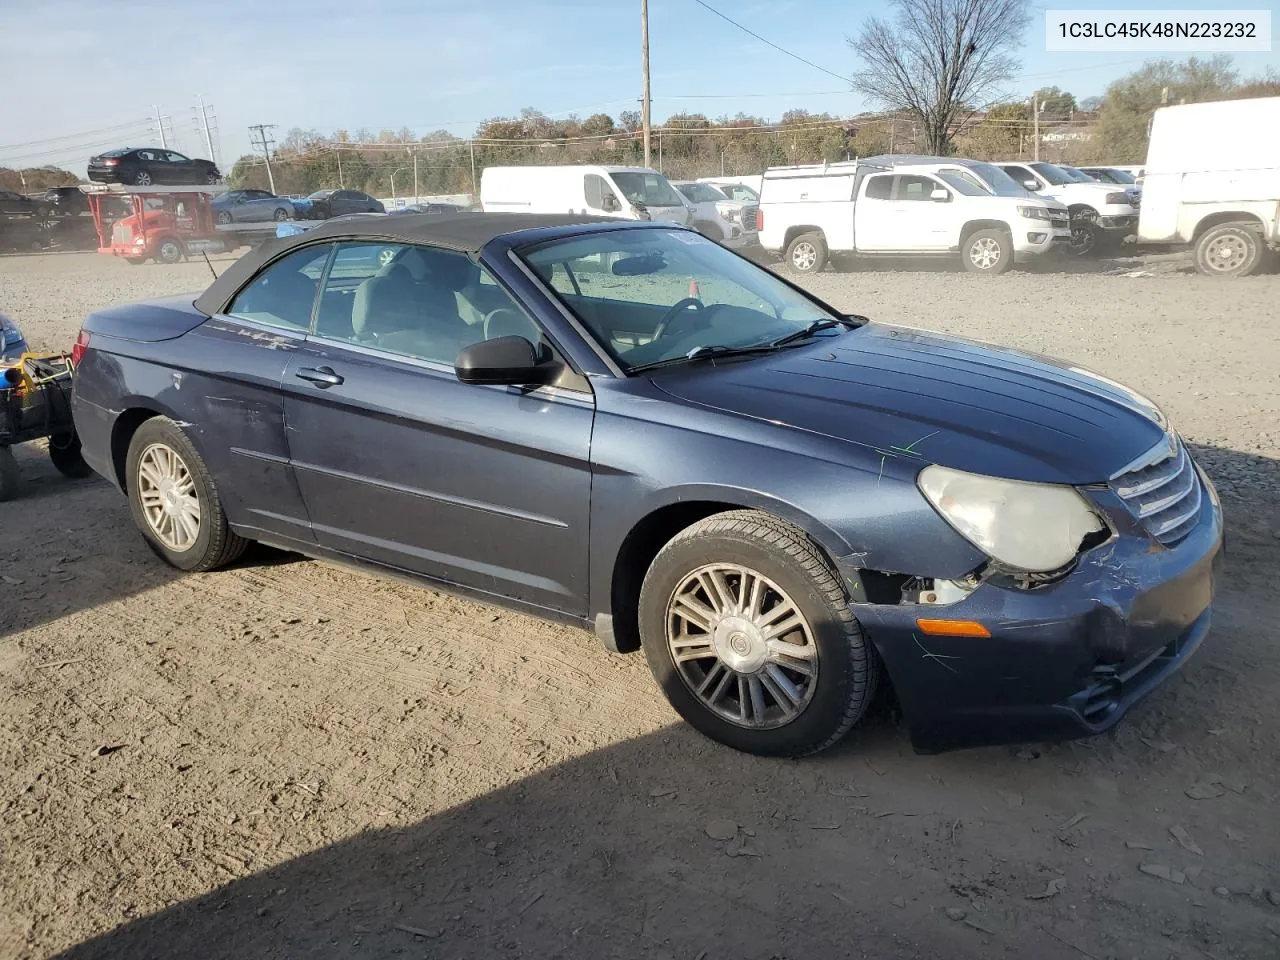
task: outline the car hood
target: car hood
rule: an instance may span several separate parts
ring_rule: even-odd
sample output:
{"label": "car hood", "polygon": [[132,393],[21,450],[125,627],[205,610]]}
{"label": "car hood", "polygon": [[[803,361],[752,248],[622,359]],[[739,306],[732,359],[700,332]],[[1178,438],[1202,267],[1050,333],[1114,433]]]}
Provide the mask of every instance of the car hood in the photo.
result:
{"label": "car hood", "polygon": [[905,456],[981,474],[1028,481],[1077,484],[1103,482],[1158,443],[1166,431],[1162,414],[1152,403],[1131,390],[1091,372],[1037,355],[873,322],[860,329],[754,359],[671,368],[651,376],[655,385],[671,396],[695,404],[860,445],[879,456]]}

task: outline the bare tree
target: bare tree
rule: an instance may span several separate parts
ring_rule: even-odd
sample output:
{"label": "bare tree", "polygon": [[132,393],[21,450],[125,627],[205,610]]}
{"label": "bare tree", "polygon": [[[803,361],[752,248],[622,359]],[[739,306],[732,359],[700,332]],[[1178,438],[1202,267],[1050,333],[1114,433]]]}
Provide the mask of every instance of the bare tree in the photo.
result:
{"label": "bare tree", "polygon": [[1028,0],[888,0],[895,12],[891,20],[868,18],[859,37],[849,42],[862,61],[862,69],[853,75],[853,87],[886,109],[905,112],[919,125],[921,145],[927,152],[945,156],[950,150],[952,135],[960,124],[974,112],[975,106],[994,98],[1000,85],[1011,79],[1020,65],[1014,53],[1029,21]]}

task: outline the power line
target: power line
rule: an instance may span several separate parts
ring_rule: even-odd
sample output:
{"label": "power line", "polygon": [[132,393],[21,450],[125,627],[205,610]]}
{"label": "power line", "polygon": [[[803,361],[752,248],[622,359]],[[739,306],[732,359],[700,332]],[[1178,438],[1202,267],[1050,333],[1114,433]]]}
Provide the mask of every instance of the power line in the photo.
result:
{"label": "power line", "polygon": [[712,7],[703,0],[693,0],[699,5],[739,29],[783,54],[835,78],[849,83],[849,78],[836,73],[797,54],[765,38]]}
{"label": "power line", "polygon": [[99,134],[128,129],[133,130],[146,125],[152,122],[150,118],[144,118],[127,123],[55,137],[5,145],[0,145],[0,151],[30,147],[36,147],[68,140],[77,140],[81,138],[95,136]]}

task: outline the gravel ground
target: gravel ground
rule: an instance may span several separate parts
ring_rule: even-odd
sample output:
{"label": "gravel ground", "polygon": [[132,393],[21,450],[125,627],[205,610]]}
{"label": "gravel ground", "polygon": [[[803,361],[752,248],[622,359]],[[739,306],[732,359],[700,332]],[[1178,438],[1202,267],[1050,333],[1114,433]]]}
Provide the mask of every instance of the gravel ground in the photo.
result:
{"label": "gravel ground", "polygon": [[[0,507],[0,885],[0,957],[148,957],[808,957],[1273,958],[1280,955],[1280,885],[1276,585],[1280,564],[1280,277],[1214,282],[1167,260],[987,277],[921,270],[827,273],[805,282],[831,304],[881,319],[1068,357],[1157,399],[1219,482],[1228,516],[1230,549],[1212,636],[1192,663],[1106,739],[918,758],[888,716],[876,719],[833,753],[799,763],[756,760],[710,745],[677,723],[638,658],[611,657],[587,634],[261,549],[228,571],[183,577],[157,563],[134,532],[123,500],[100,481],[65,482],[32,444],[21,452],[28,496]],[[86,311],[111,303],[202,288],[210,278],[205,263],[132,267],[95,253],[0,258],[0,309],[17,318],[36,347],[68,348]]]}

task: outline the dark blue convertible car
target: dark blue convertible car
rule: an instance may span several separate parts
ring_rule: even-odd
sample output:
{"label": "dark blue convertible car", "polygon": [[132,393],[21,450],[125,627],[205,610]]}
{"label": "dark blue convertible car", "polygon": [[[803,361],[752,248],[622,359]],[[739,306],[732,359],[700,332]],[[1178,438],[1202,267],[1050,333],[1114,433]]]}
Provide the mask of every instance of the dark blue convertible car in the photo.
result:
{"label": "dark blue convertible car", "polygon": [[674,709],[704,734],[742,750],[769,755],[806,755],[835,743],[864,715],[879,683],[891,683],[918,750],[1100,733],[1185,662],[1205,637],[1223,526],[1215,489],[1155,405],[1122,386],[1065,363],[846,316],[784,280],[689,230],[656,223],[490,214],[349,219],[266,244],[232,266],[204,293],[103,310],[88,317],[76,346],[75,417],[86,460],[128,495],[137,526],[158,555],[182,570],[208,570],[236,559],[249,541],[420,578],[423,582],[593,629],[611,651],[641,650]]}

